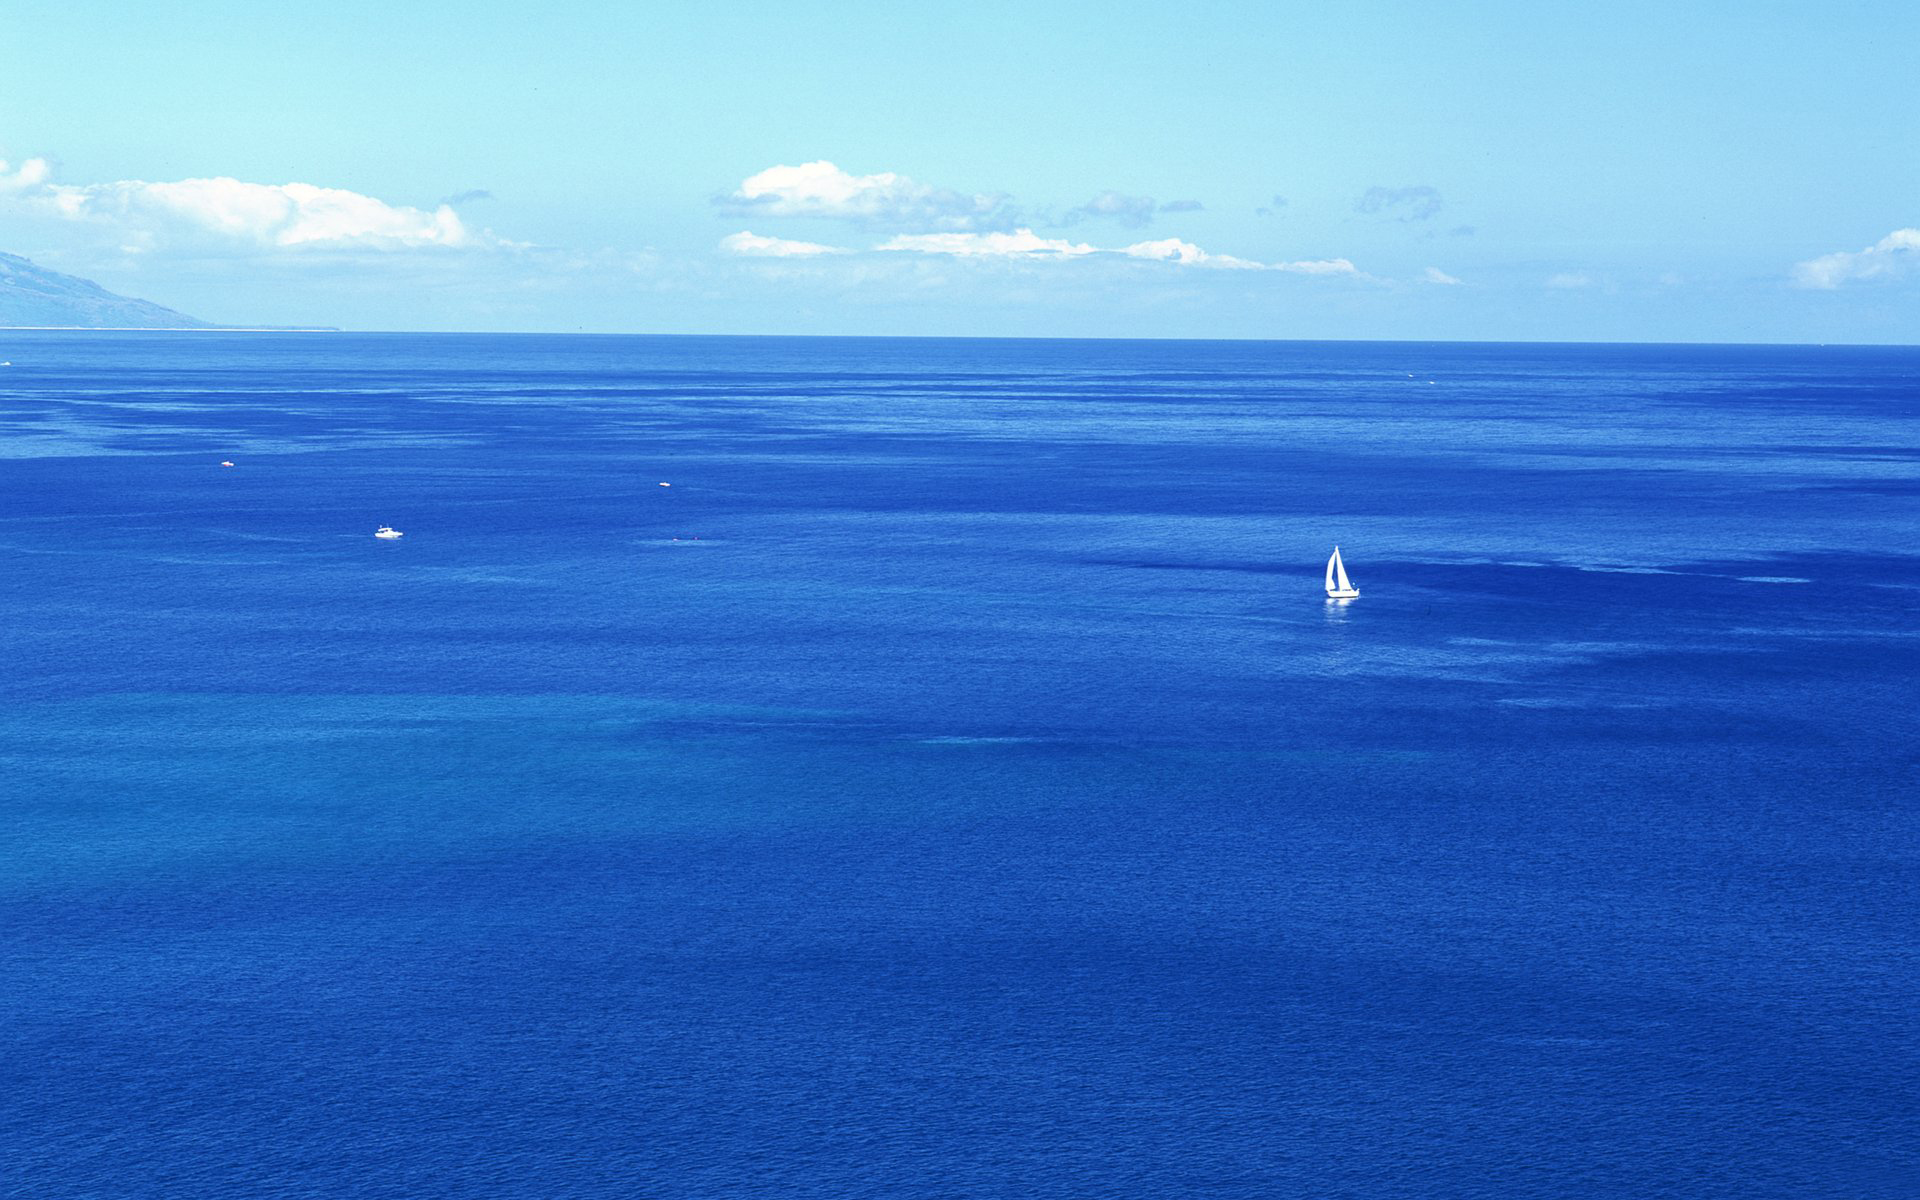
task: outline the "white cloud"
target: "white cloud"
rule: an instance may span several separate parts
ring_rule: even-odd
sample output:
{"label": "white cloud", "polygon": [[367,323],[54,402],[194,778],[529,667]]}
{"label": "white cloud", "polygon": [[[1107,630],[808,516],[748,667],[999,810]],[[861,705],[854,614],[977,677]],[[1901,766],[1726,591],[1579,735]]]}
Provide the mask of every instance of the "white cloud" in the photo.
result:
{"label": "white cloud", "polygon": [[757,235],[749,231],[741,231],[721,239],[720,245],[722,249],[737,256],[790,258],[795,257],[813,257],[848,253],[845,249],[818,243]]}
{"label": "white cloud", "polygon": [[1344,258],[1296,261],[1267,264],[1267,269],[1312,275],[1327,276],[1340,275],[1362,277],[1363,273],[1359,271],[1352,262]]}
{"label": "white cloud", "polygon": [[945,255],[969,258],[1008,258],[1055,261],[1093,256],[1117,256],[1189,267],[1275,271],[1324,276],[1361,274],[1348,259],[1334,259],[1263,263],[1227,255],[1209,253],[1193,243],[1175,238],[1141,242],[1116,249],[1043,237],[1024,227],[1009,233],[946,233],[895,236],[875,248],[881,251]]}
{"label": "white cloud", "polygon": [[1263,264],[1231,256],[1209,254],[1196,245],[1176,238],[1137,243],[1126,247],[1121,252],[1131,257],[1190,265],[1235,269],[1262,269]]}
{"label": "white cloud", "polygon": [[1351,261],[1343,258],[1264,263],[1229,255],[1208,253],[1196,245],[1179,239],[1170,238],[1156,241],[1137,243],[1125,248],[1120,252],[1132,257],[1192,266],[1222,269],[1263,270],[1322,276],[1357,276],[1361,274]]}
{"label": "white cloud", "polygon": [[1099,248],[1087,244],[1040,237],[1030,229],[1022,228],[1009,233],[940,233],[896,236],[875,248],[881,251],[901,251],[969,257],[1053,258],[1075,257],[1100,253]]}
{"label": "white cloud", "polygon": [[34,158],[23,161],[17,168],[10,168],[6,160],[0,159],[0,197],[24,192],[40,187],[51,175],[50,167],[44,158]]}
{"label": "white cloud", "polygon": [[1800,286],[1828,290],[1836,288],[1846,281],[1897,275],[1920,263],[1920,228],[1902,228],[1858,252],[1837,252],[1797,264],[1793,269],[1794,279]]}
{"label": "white cloud", "polygon": [[1108,189],[1085,203],[1068,211],[1062,220],[1062,224],[1071,225],[1090,219],[1110,219],[1129,227],[1142,227],[1150,223],[1161,207],[1152,197],[1128,195]]}
{"label": "white cloud", "polygon": [[1012,213],[1006,195],[968,194],[929,186],[891,172],[855,176],[822,159],[795,166],[777,165],[746,178],[733,193],[717,198],[715,203],[731,211],[761,213],[770,216],[832,218],[874,225],[913,226],[943,230],[971,230],[1011,225]]}
{"label": "white cloud", "polygon": [[1192,199],[1183,199],[1162,203],[1149,196],[1137,196],[1108,189],[1084,203],[1066,211],[1056,223],[1070,227],[1087,220],[1108,219],[1126,227],[1139,228],[1150,224],[1158,214],[1183,213],[1205,211],[1202,202]]}
{"label": "white cloud", "polygon": [[1435,267],[1430,266],[1425,269],[1422,277],[1423,281],[1432,284],[1450,286],[1462,284],[1461,280]]}
{"label": "white cloud", "polygon": [[386,202],[356,192],[301,183],[266,185],[222,177],[160,182],[129,180],[83,185],[54,184],[44,159],[29,159],[11,173],[0,162],[0,203],[72,220],[109,226],[121,235],[129,250],[144,250],[179,241],[197,241],[259,249],[332,248],[393,249],[506,245],[489,233],[469,229],[450,205],[443,204],[430,211]]}
{"label": "white cloud", "polygon": [[1549,277],[1544,284],[1549,288],[1566,290],[1586,288],[1592,286],[1594,281],[1590,275],[1577,272],[1562,272]]}
{"label": "white cloud", "polygon": [[1436,215],[1443,207],[1442,199],[1436,188],[1424,186],[1392,188],[1373,186],[1355,202],[1355,211],[1363,214],[1384,215],[1396,215],[1397,219],[1404,222],[1424,221]]}

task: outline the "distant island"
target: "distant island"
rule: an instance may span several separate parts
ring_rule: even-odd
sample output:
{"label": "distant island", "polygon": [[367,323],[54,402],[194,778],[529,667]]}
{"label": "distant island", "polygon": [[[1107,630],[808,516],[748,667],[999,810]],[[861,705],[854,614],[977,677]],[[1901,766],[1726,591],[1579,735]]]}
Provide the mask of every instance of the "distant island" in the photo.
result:
{"label": "distant island", "polygon": [[244,327],[216,325],[145,300],[118,295],[90,281],[43,268],[25,258],[0,251],[0,328],[54,328],[116,330],[212,330],[246,328],[289,328],[252,326]]}

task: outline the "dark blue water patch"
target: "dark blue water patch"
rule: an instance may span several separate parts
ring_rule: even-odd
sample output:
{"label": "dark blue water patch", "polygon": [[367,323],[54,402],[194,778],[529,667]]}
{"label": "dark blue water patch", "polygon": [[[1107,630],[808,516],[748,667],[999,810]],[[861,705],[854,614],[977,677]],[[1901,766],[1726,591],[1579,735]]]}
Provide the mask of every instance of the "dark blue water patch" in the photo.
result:
{"label": "dark blue water patch", "polygon": [[[110,939],[85,934],[95,967],[65,981],[90,992],[110,964],[140,981],[134,1013],[72,1024],[48,1041],[70,1066],[49,1100],[112,1113],[135,1140],[251,1134],[264,1149],[241,1164],[184,1156],[229,1187],[271,1186],[320,1160],[390,1195],[437,1152],[444,1177],[481,1190],[550,1171],[605,1187],[666,1170],[716,1192],[768,1177],[806,1192],[894,1185],[925,1154],[916,1187],[1102,1187],[1143,1138],[1169,1152],[1144,1155],[1129,1177],[1154,1190],[1219,1177],[1245,1188],[1418,1177],[1446,1187],[1518,1186],[1506,1147],[1529,1145],[1536,1181],[1693,1178],[1689,1147],[1703,1130],[1795,1178],[1800,1154],[1825,1152],[1851,1187],[1896,1161],[1864,1145],[1839,1153],[1803,1128],[1755,1131],[1770,1110],[1819,1098],[1885,1135],[1880,1106],[1898,1102],[1898,1064],[1833,1057],[1809,1026],[1887,1021],[1899,1002],[1882,979],[1837,1008],[1766,965],[1787,948],[1747,940],[1784,900],[1801,922],[1780,934],[1804,938],[1809,898],[1777,893],[1768,843],[1741,834],[1741,815],[1649,796],[1632,821],[1609,823],[1599,802],[1574,821],[1478,802],[1435,788],[1415,811],[1368,787],[1349,805],[1314,803],[1314,787],[1342,774],[1328,762],[1281,798],[1248,774],[1211,762],[1210,796],[1174,821],[1152,794],[1184,772],[1138,773],[1139,758],[1105,775],[1134,796],[1133,810],[1059,813],[628,840],[556,851],[532,845],[430,864],[189,884],[199,915],[183,920],[180,889],[110,902]],[[170,1113],[165,1083],[183,1070],[218,1083],[217,1093]],[[1840,920],[1852,930],[1895,916],[1884,896]],[[139,1056],[112,1029],[131,1019],[150,1039]],[[1580,846],[1598,841],[1625,867],[1605,872]],[[214,982],[245,986],[224,1004],[206,993]],[[1737,974],[1701,988],[1705,961]],[[1880,955],[1898,954],[1892,926],[1879,925]],[[245,996],[302,997],[263,1011]],[[1853,892],[1820,896],[1820,905],[1855,905]]]}

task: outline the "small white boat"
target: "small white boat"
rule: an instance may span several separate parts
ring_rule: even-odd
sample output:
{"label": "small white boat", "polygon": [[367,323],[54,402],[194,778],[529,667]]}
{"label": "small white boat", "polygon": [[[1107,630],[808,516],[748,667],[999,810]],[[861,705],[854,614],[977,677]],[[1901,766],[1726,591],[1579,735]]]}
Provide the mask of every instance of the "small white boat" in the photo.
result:
{"label": "small white boat", "polygon": [[1345,570],[1339,549],[1336,545],[1327,564],[1325,582],[1325,589],[1329,599],[1345,600],[1358,597],[1360,593],[1352,585]]}
{"label": "small white boat", "polygon": [[381,539],[392,540],[402,538],[404,534],[388,525],[381,525],[376,531],[374,536]]}

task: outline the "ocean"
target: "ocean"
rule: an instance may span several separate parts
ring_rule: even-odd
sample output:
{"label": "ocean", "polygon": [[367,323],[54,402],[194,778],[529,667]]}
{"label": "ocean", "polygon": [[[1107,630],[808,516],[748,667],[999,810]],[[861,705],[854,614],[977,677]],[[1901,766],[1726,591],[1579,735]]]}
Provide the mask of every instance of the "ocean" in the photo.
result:
{"label": "ocean", "polygon": [[[0,332],[0,831],[0,1195],[28,1197],[1826,1197],[1863,1200],[1920,1196],[1920,349],[1875,348]],[[1321,571],[1337,543],[1361,598],[1325,601]]]}

